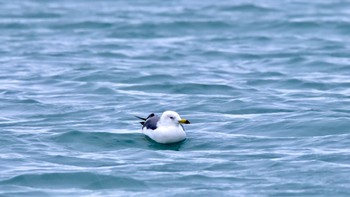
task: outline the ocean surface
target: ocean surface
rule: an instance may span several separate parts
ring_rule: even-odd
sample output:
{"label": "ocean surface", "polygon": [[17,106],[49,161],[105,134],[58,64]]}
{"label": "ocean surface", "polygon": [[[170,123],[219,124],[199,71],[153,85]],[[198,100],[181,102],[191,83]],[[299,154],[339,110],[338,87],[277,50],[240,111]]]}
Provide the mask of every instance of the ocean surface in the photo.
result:
{"label": "ocean surface", "polygon": [[[121,1],[60,0],[0,0],[0,197],[89,196],[290,196],[350,196],[350,2],[343,0],[303,0],[211,1],[179,0]],[[135,116],[146,116],[151,113],[161,114],[164,110],[173,110],[192,122],[186,126],[187,140],[181,143],[169,145],[156,144],[141,133],[141,126]]]}

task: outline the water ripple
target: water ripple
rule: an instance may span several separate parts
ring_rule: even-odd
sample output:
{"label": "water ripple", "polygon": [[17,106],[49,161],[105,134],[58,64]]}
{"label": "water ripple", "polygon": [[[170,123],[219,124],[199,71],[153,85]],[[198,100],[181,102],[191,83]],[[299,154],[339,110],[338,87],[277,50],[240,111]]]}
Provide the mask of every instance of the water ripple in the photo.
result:
{"label": "water ripple", "polygon": [[[350,111],[346,108],[350,103],[348,14],[350,3],[343,1],[320,1],[301,2],[297,0],[248,2],[240,0],[235,2],[189,1],[182,0],[145,2],[141,1],[66,1],[14,0],[14,3],[0,2],[1,53],[0,60],[0,111],[0,196],[209,196],[349,196],[349,127]],[[140,123],[133,115],[146,116],[151,113],[159,114],[166,110],[174,110],[192,122],[186,126],[187,139],[181,143],[169,145],[158,144],[143,135]]]}

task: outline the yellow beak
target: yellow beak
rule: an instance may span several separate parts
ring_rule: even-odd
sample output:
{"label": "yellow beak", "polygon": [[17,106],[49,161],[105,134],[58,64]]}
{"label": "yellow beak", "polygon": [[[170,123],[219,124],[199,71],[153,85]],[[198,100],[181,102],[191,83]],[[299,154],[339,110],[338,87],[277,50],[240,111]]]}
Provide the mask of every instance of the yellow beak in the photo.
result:
{"label": "yellow beak", "polygon": [[178,121],[180,124],[190,124],[190,122],[186,119],[182,119]]}

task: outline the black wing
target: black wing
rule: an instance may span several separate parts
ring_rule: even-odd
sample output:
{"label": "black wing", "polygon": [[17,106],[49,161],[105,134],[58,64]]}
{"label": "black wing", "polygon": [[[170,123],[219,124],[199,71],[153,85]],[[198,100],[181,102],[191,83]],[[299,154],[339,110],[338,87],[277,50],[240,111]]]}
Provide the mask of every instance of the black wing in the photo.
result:
{"label": "black wing", "polygon": [[153,116],[149,116],[144,123],[142,129],[146,127],[147,129],[151,129],[153,130],[157,129],[157,124],[160,118],[158,117],[160,116],[155,116],[153,113]]}
{"label": "black wing", "polygon": [[140,122],[143,125],[142,129],[146,127],[148,129],[150,129],[155,130],[157,127],[157,122],[158,122],[160,118],[153,113],[151,114],[146,118],[138,117],[140,116],[134,116],[144,121]]}
{"label": "black wing", "polygon": [[140,122],[143,126],[145,122],[148,118],[155,116],[153,112],[152,114],[150,114],[147,118],[143,118],[138,116],[135,116],[135,117],[140,119],[144,121]]}

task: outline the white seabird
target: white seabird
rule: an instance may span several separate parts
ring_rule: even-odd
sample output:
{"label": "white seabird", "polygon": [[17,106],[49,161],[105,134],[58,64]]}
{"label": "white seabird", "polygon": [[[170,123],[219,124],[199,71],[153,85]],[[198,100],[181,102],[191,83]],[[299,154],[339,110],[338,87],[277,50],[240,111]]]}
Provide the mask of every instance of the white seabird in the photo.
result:
{"label": "white seabird", "polygon": [[173,111],[165,111],[160,117],[151,113],[147,118],[143,118],[136,116],[138,118],[142,120],[141,124],[143,125],[142,130],[144,134],[153,140],[159,143],[165,144],[174,143],[182,141],[186,138],[186,134],[184,128],[181,124],[190,124],[189,121],[180,117],[179,114]]}

